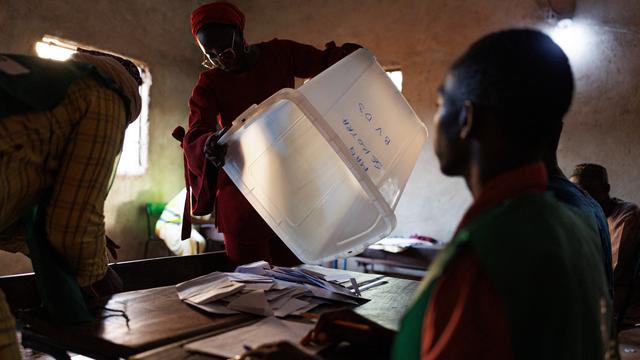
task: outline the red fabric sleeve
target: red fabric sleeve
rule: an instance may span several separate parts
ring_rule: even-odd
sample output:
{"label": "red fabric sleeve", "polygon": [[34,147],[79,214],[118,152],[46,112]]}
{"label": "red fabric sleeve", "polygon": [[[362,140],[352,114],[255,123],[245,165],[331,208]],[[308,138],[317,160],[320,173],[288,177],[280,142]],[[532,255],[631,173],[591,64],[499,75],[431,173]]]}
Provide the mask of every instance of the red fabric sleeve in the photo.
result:
{"label": "red fabric sleeve", "polygon": [[327,43],[324,50],[320,50],[310,45],[303,44],[289,40],[279,40],[288,53],[291,60],[294,71],[294,76],[300,78],[310,78],[320,73],[333,64],[357,49],[360,45],[350,44],[346,44],[338,48],[334,42]]}
{"label": "red fabric sleeve", "polygon": [[189,129],[186,133],[183,140],[183,148],[185,155],[186,176],[192,192],[192,211],[194,215],[206,215],[212,212],[215,199],[217,176],[217,169],[206,158],[203,151],[206,141],[216,130],[219,113],[215,96],[207,85],[206,73],[202,73],[192,93],[189,103],[190,110],[189,119]]}
{"label": "red fabric sleeve", "polygon": [[496,360],[513,358],[510,335],[504,306],[492,287],[486,274],[481,268],[476,256],[468,248],[462,250],[449,265],[435,287],[424,318],[421,354],[421,360],[450,359],[489,359]]}

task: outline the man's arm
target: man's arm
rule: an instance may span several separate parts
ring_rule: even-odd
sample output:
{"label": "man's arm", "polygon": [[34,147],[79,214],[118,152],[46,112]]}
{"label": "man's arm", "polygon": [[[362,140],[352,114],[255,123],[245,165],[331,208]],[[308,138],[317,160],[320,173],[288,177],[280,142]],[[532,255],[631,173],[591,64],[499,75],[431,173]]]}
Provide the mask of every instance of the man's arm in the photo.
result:
{"label": "man's arm", "polygon": [[218,126],[217,119],[219,112],[215,95],[208,87],[208,81],[204,72],[200,77],[198,83],[193,90],[189,103],[190,110],[189,119],[189,128],[184,137],[182,146],[185,156],[186,175],[194,200],[191,205],[193,214],[199,215],[212,213],[217,185],[217,169],[206,157],[204,151],[208,139],[215,134]]}

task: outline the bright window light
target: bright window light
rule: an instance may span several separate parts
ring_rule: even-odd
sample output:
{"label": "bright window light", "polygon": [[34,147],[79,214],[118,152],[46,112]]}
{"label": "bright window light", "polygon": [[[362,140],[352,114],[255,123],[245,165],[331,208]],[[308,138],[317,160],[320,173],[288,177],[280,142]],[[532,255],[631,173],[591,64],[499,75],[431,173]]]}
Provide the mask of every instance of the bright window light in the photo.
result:
{"label": "bright window light", "polygon": [[401,70],[389,70],[385,72],[387,73],[387,74],[394,84],[399,91],[402,92],[402,87],[403,75]]}
{"label": "bright window light", "polygon": [[[127,127],[125,134],[124,143],[119,159],[118,167],[116,173],[118,175],[138,176],[144,174],[146,170],[148,162],[148,117],[150,97],[151,75],[146,65],[136,60],[117,54],[115,54],[121,57],[126,58],[135,63],[139,70],[143,83],[139,89],[142,101],[142,105],[141,112],[138,118]],[[68,59],[76,52],[78,47],[110,53],[108,51],[97,49],[93,47],[80,45],[70,41],[46,35],[34,45],[36,52],[39,57],[53,60],[64,61]]]}
{"label": "bright window light", "polygon": [[143,82],[139,89],[142,101],[141,113],[138,118],[127,127],[122,150],[117,170],[117,175],[139,176],[145,173],[148,163],[148,126],[149,94],[151,83],[151,74],[138,66]]}
{"label": "bright window light", "polygon": [[66,60],[70,58],[72,54],[76,52],[75,48],[72,49],[60,46],[49,42],[40,41],[35,44],[35,49],[39,57],[49,59],[55,60],[62,61]]}
{"label": "bright window light", "polygon": [[574,22],[570,19],[564,19],[559,21],[555,27],[550,30],[549,34],[552,39],[560,46],[570,59],[574,60],[574,61],[583,57],[589,48],[588,44],[591,40],[591,34],[588,27],[582,24]]}

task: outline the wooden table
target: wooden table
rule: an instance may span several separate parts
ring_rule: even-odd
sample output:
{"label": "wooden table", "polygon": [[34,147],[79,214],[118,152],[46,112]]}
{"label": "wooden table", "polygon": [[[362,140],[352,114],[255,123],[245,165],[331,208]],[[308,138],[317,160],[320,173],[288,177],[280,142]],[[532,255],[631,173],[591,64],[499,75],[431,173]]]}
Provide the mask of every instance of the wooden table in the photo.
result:
{"label": "wooden table", "polygon": [[[78,325],[55,325],[36,316],[23,315],[22,319],[26,324],[23,333],[28,339],[30,335],[46,336],[46,344],[76,353],[96,358],[123,358],[173,342],[216,330],[224,329],[251,321],[254,317],[248,314],[240,314],[228,316],[215,316],[198,311],[179,300],[174,286],[134,291],[114,295],[105,306],[108,310],[102,311],[102,318],[90,323]],[[123,310],[129,321],[118,313],[110,310]]]}
{"label": "wooden table", "polygon": [[[387,284],[364,291],[363,296],[372,300],[364,304],[356,307],[355,306],[354,311],[386,327],[394,330],[398,330],[399,320],[412,299],[412,296],[416,290],[419,283],[415,281],[389,277],[385,277]],[[158,360],[181,359],[198,360],[203,359],[219,359],[219,358],[207,355],[191,353],[183,349],[183,345],[192,341],[220,333],[229,329],[225,329],[202,334],[193,338],[181,341],[156,349],[136,355],[131,359],[140,360]]]}
{"label": "wooden table", "polygon": [[[197,338],[225,331],[258,320],[256,316],[245,314],[226,316],[211,315],[189,306],[179,300],[174,286],[165,286],[146,289],[134,289],[151,284],[167,285],[167,277],[153,280],[153,273],[172,270],[170,282],[175,283],[216,270],[210,261],[217,259],[217,255],[199,256],[188,261],[183,257],[143,261],[132,264],[119,264],[119,271],[125,280],[130,276],[137,278],[129,282],[131,291],[112,296],[106,305],[108,309],[125,311],[130,321],[116,312],[105,309],[102,313],[104,317],[92,323],[72,326],[58,326],[32,314],[23,314],[19,317],[24,322],[23,339],[34,344],[43,345],[51,349],[65,350],[99,359],[125,358],[137,354],[136,359],[168,359],[185,358],[194,359],[193,355],[183,350],[181,345]],[[366,290],[362,295],[372,300],[354,309],[358,313],[391,329],[397,329],[399,319],[410,301],[418,283],[414,281],[387,277],[388,284]],[[5,281],[0,280],[0,284],[11,299],[10,304],[14,310],[21,293],[30,293],[33,289],[16,291],[16,279],[12,278]],[[185,273],[177,276],[181,264]],[[32,284],[28,277],[22,284]],[[222,262],[220,270],[227,270]]]}

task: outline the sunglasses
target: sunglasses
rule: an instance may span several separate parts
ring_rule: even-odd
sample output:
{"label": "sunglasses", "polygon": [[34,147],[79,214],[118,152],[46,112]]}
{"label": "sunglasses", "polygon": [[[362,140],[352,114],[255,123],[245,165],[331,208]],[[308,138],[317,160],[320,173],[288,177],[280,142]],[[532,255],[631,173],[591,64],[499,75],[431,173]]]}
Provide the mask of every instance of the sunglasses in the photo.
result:
{"label": "sunglasses", "polygon": [[217,54],[215,52],[212,54],[205,52],[202,63],[201,63],[205,68],[210,69],[219,68],[224,69],[225,67],[224,63],[235,60],[236,56],[236,53],[234,49],[235,41],[235,31],[233,34],[231,46],[228,48]]}

